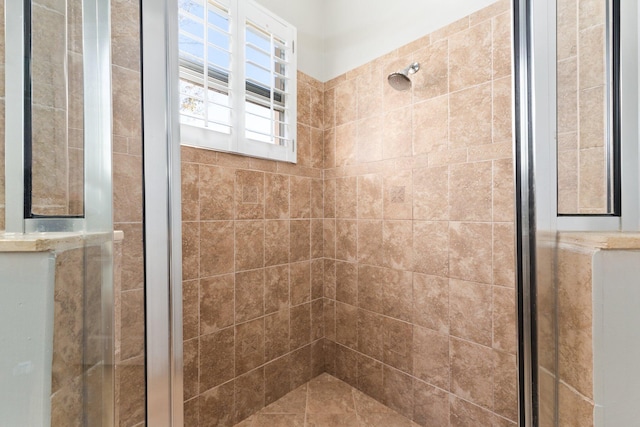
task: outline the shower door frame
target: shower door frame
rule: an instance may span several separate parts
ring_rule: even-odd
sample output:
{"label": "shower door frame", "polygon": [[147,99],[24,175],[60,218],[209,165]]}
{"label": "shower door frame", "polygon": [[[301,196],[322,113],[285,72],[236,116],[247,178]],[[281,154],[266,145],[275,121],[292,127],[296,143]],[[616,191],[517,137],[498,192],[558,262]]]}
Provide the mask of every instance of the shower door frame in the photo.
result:
{"label": "shower door frame", "polygon": [[181,206],[181,177],[178,108],[178,37],[177,0],[141,0],[143,127],[145,293],[146,377],[146,425],[157,427],[183,426],[182,273]]}

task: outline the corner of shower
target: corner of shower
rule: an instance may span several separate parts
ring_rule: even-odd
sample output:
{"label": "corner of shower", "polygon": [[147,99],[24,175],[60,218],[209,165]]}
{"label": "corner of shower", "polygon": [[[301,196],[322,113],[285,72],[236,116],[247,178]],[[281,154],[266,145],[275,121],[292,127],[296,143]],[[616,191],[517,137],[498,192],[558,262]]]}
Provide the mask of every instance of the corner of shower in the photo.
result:
{"label": "corner of shower", "polygon": [[4,2],[0,40],[6,54],[0,60],[4,73],[4,90],[0,98],[2,142],[0,150],[0,297],[0,425],[30,426],[73,425],[112,426],[114,415],[113,382],[114,327],[113,322],[114,286],[114,254],[119,253],[122,234],[113,232],[112,202],[110,49],[109,1],[97,0],[46,2],[24,0]]}

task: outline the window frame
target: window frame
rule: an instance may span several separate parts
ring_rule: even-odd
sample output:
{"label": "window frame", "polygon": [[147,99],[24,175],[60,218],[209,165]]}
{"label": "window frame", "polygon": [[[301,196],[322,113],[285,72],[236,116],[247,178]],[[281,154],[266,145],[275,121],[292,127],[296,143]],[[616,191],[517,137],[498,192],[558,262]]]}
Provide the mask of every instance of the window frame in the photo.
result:
{"label": "window frame", "polygon": [[[183,122],[180,114],[181,145],[201,148],[238,154],[251,157],[296,163],[297,159],[296,129],[297,125],[297,54],[296,50],[297,32],[296,28],[253,0],[214,0],[212,1],[229,9],[230,56],[229,73],[209,67],[209,81],[217,81],[227,84],[230,110],[230,133],[219,132],[209,128]],[[270,86],[261,86],[247,79],[247,50],[246,33],[250,22],[260,29],[284,41],[288,52],[286,75],[287,87],[282,96],[285,98],[282,104],[276,100],[271,101],[272,93],[279,91],[273,80]],[[247,128],[246,121],[247,111],[248,96],[275,107],[273,111],[283,111],[285,115],[282,125],[287,143],[283,145],[261,141],[247,137],[246,132],[252,130]],[[192,81],[195,85],[198,75],[204,80],[204,69],[208,64],[200,64],[180,58],[179,81]],[[182,79],[188,72],[192,73],[192,79]],[[210,0],[203,0],[203,5],[208,6]],[[270,120],[273,127],[276,122],[272,116]],[[216,87],[209,84],[205,91]],[[272,51],[271,62],[275,57]],[[271,79],[275,78],[272,69]],[[284,104],[281,110],[276,107]],[[270,94],[268,99],[264,94]],[[209,48],[205,43],[204,48]]]}

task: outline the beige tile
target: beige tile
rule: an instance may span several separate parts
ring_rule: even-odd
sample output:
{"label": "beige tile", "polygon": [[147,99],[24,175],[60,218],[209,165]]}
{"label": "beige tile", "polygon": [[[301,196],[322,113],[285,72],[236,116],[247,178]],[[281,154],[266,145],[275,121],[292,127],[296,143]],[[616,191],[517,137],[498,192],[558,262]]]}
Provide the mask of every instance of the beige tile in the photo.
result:
{"label": "beige tile", "polygon": [[311,124],[311,87],[307,84],[302,83],[298,85],[297,92],[297,119],[298,123],[303,124],[307,126]]}
{"label": "beige tile", "polygon": [[513,354],[516,352],[516,325],[515,290],[511,288],[493,287],[493,348]]}
{"label": "beige tile", "polygon": [[285,355],[289,350],[289,309],[285,309],[264,317],[264,355],[265,361],[270,361],[277,357]]}
{"label": "beige tile", "polygon": [[505,12],[493,18],[493,79],[508,76],[511,72],[512,53],[511,30],[512,25],[511,12]]}
{"label": "beige tile", "polygon": [[299,306],[291,307],[290,312],[290,349],[293,350],[309,344],[311,337],[311,306],[308,302]]}
{"label": "beige tile", "polygon": [[413,270],[416,272],[445,277],[449,274],[449,228],[447,222],[422,222],[414,221],[413,230]]}
{"label": "beige tile", "polygon": [[558,393],[559,401],[558,405],[559,411],[559,424],[568,427],[589,426],[594,425],[593,413],[594,409],[594,403],[577,393],[561,381]]}
{"label": "beige tile", "polygon": [[452,338],[450,342],[451,372],[451,382],[450,389],[452,393],[468,401],[482,406],[491,410],[494,404],[493,387],[494,356],[493,351],[489,348],[468,342]]}
{"label": "beige tile", "polygon": [[321,413],[309,413],[306,417],[306,427],[323,427],[346,426],[358,426],[357,414],[353,413],[345,414]]}
{"label": "beige tile", "polygon": [[336,179],[323,179],[324,191],[324,195],[323,218],[327,219],[331,218],[335,218],[336,214]]}
{"label": "beige tile", "polygon": [[[182,227],[182,267],[184,280],[197,279],[200,275],[200,224],[197,222],[183,222]],[[132,283],[125,278],[125,272],[126,266],[131,264],[127,262],[127,258],[123,258],[123,285]],[[124,244],[123,252],[125,252],[130,240],[132,236],[128,234]],[[233,225],[231,222],[231,233],[233,233]]]}
{"label": "beige tile", "polygon": [[382,147],[383,159],[388,159],[402,157],[407,157],[412,155],[412,146],[413,110],[413,106],[407,106],[386,113],[381,117],[383,126],[382,133]]}
{"label": "beige tile", "polygon": [[606,5],[596,0],[580,0],[579,3],[578,16],[579,28],[584,29],[605,22],[606,10]]}
{"label": "beige tile", "polygon": [[290,181],[291,190],[290,192],[291,214],[291,218],[309,218],[311,210],[311,178],[291,176]]}
{"label": "beige tile", "polygon": [[484,162],[470,163],[450,166],[449,192],[450,202],[450,219],[456,221],[491,221],[492,217],[492,162]]}
{"label": "beige tile", "polygon": [[453,35],[449,39],[449,70],[450,74],[449,87],[451,91],[455,91],[476,85],[484,83],[490,80],[492,76],[492,28],[491,21],[484,21],[466,30]]}
{"label": "beige tile", "polygon": [[450,117],[449,124],[450,132],[449,139],[451,148],[460,148],[478,145],[489,144],[492,142],[492,88],[490,83],[486,83],[456,92],[450,95]]}
{"label": "beige tile", "polygon": [[492,343],[492,293],[491,286],[482,284],[451,279],[449,283],[450,317],[450,330],[452,335],[479,344],[490,347]]}
{"label": "beige tile", "polygon": [[283,265],[264,269],[265,276],[264,303],[265,314],[271,313],[289,308],[289,265]]}
{"label": "beige tile", "polygon": [[336,127],[325,129],[323,136],[323,161],[324,167],[328,169],[335,168],[337,164],[336,139]]}
{"label": "beige tile", "polygon": [[336,218],[348,218],[353,219],[357,217],[357,190],[358,186],[356,177],[348,177],[344,178],[340,178],[336,180]]}
{"label": "beige tile", "polygon": [[199,203],[199,165],[184,162],[182,163],[181,178],[182,215],[182,221],[195,221],[199,220],[199,212],[200,208]]}
{"label": "beige tile", "polygon": [[568,58],[570,59],[558,62],[557,69],[557,124],[559,133],[574,132],[578,130],[578,100],[577,81],[575,77],[578,72],[578,67],[576,58]]}
{"label": "beige tile", "polygon": [[514,222],[514,209],[515,191],[513,177],[513,159],[503,159],[493,161],[493,221]]}
{"label": "beige tile", "polygon": [[499,0],[484,8],[478,11],[473,13],[469,16],[470,24],[472,26],[476,25],[481,22],[490,19],[496,15],[511,10],[511,3],[507,0]]}
{"label": "beige tile", "polygon": [[114,196],[113,200],[114,208],[114,222],[142,222],[142,161],[141,157],[118,154],[113,154],[113,180]]}
{"label": "beige tile", "polygon": [[311,217],[314,218],[320,219],[324,218],[324,187],[322,179],[313,179],[311,186]]}
{"label": "beige tile", "polygon": [[291,372],[292,387],[298,387],[311,379],[312,375],[312,369],[311,345],[307,345],[292,352],[290,356],[291,364],[290,368]]}
{"label": "beige tile", "polygon": [[283,396],[263,409],[261,412],[266,414],[269,413],[298,414],[305,414],[306,410],[307,394],[307,389],[308,385],[306,384],[301,386]]}
{"label": "beige tile", "polygon": [[413,375],[419,379],[447,391],[449,387],[450,368],[449,347],[449,337],[445,335],[426,328],[414,326],[413,331]]}
{"label": "beige tile", "polygon": [[268,266],[285,264],[289,262],[289,249],[290,245],[289,236],[289,221],[265,221],[265,265]]}
{"label": "beige tile", "polygon": [[606,213],[606,172],[604,151],[600,148],[592,148],[594,149],[580,150],[579,171],[580,180],[579,183],[579,208],[581,212],[591,213],[595,212]]}
{"label": "beige tile", "polygon": [[481,407],[450,394],[450,426],[453,427],[490,426],[494,425],[494,417],[491,412]]}
{"label": "beige tile", "polygon": [[358,355],[358,365],[357,363],[358,377],[357,390],[352,390],[356,413],[361,414],[366,412],[371,413],[389,413],[394,412],[380,402],[384,400],[383,385],[383,364],[380,362],[365,356]]}
{"label": "beige tile", "polygon": [[469,28],[469,17],[465,15],[465,17],[451,23],[431,33],[431,42],[434,43],[439,40],[449,37],[452,35],[465,30]]}
{"label": "beige tile", "polygon": [[499,352],[495,352],[494,389],[494,395],[495,403],[494,412],[514,422],[518,420],[518,381],[516,356],[512,354],[507,354]]}
{"label": "beige tile", "polygon": [[414,405],[413,398],[413,382],[412,377],[398,370],[385,366],[384,369],[383,386],[384,390],[384,403],[392,409],[408,417],[412,417]]}
{"label": "beige tile", "polygon": [[200,165],[199,170],[199,194],[200,216],[200,220],[227,220],[234,219],[234,192],[235,174],[233,169],[204,165]]}
{"label": "beige tile", "polygon": [[254,319],[264,315],[264,282],[265,278],[264,269],[254,270],[235,273],[235,321],[239,323]]}
{"label": "beige tile", "polygon": [[358,196],[357,200],[358,206],[358,218],[363,219],[381,219],[383,215],[383,189],[382,191],[383,183],[382,176],[378,174],[371,174],[357,177],[357,186]]}
{"label": "beige tile", "polygon": [[383,89],[384,80],[383,80],[381,70],[373,70],[363,74],[357,78],[356,82],[357,86],[357,91],[358,119],[363,119],[378,116],[382,111]]}
{"label": "beige tile", "polygon": [[[318,353],[322,353],[322,351],[316,351],[316,350],[320,344],[318,341],[324,338],[324,301],[319,297],[311,302],[311,340],[315,342],[312,345],[316,345],[312,349],[312,356],[318,356],[315,361],[315,362],[324,364],[323,358],[324,360],[323,354],[316,354]],[[324,368],[319,368],[322,373]]]}
{"label": "beige tile", "polygon": [[450,137],[449,132],[449,96],[445,95],[414,104],[413,109],[413,154],[427,154],[432,152],[445,150]]}
{"label": "beige tile", "polygon": [[580,212],[578,198],[579,177],[578,166],[578,157],[579,151],[575,149],[574,150],[558,152],[557,156],[558,166],[558,213],[575,213]]}
{"label": "beige tile", "polygon": [[241,324],[235,326],[235,375],[239,376],[263,364],[265,359],[265,334],[264,319],[260,318]]}
{"label": "beige tile", "polygon": [[416,379],[413,380],[414,398],[414,409],[413,420],[419,424],[428,427],[438,427],[448,425],[449,421],[449,397],[448,393]]}
{"label": "beige tile", "polygon": [[272,174],[265,174],[265,218],[270,219],[284,219],[289,218],[289,177],[284,175]]}
{"label": "beige tile", "polygon": [[405,322],[386,317],[383,322],[384,338],[383,359],[384,363],[401,370],[409,374],[413,373],[413,361],[412,357],[413,345],[413,325]]}
{"label": "beige tile", "polygon": [[264,172],[242,170],[235,171],[235,219],[259,219],[264,218]]}
{"label": "beige tile", "polygon": [[201,425],[211,427],[221,425],[233,425],[235,420],[234,409],[234,382],[232,381],[201,394],[199,398],[199,408]]}
{"label": "beige tile", "polygon": [[492,228],[491,224],[479,223],[456,223],[451,223],[449,230],[450,248],[449,257],[450,277],[481,283],[490,284],[492,280]]}
{"label": "beige tile", "polygon": [[579,95],[579,117],[580,123],[579,130],[580,146],[582,149],[596,147],[603,147],[605,138],[606,102],[604,86],[599,86],[593,88],[580,90]]}
{"label": "beige tile", "polygon": [[413,186],[414,190],[413,199],[413,219],[418,220],[448,220],[450,208],[449,205],[449,171],[448,167],[437,167],[433,168],[427,168],[415,169],[413,172]]}
{"label": "beige tile", "polygon": [[398,171],[383,175],[383,215],[384,219],[408,220],[413,218],[413,192],[412,171]]}
{"label": "beige tile", "polygon": [[[204,335],[209,334],[232,325],[234,321],[234,298],[235,292],[233,275],[224,275],[200,280],[199,313],[200,311],[200,334]],[[184,312],[188,312],[185,307]]]}
{"label": "beige tile", "polygon": [[358,309],[354,306],[338,302],[336,304],[336,342],[353,349],[357,348],[358,314]]}
{"label": "beige tile", "polygon": [[563,60],[567,58],[576,56],[578,44],[577,8],[578,0],[559,0],[557,6],[557,54],[558,60]]}
{"label": "beige tile", "polygon": [[[234,223],[230,221],[224,221],[220,222],[200,222],[200,251],[199,255],[200,273],[200,277],[205,277],[233,272],[234,266]],[[240,248],[236,243],[236,248]]]}
{"label": "beige tile", "polygon": [[336,262],[336,300],[353,306],[357,306],[357,293],[358,273],[357,264],[342,262]]}
{"label": "beige tile", "polygon": [[383,260],[382,252],[383,244],[383,221],[367,220],[358,220],[358,262],[373,265],[381,265]]}
{"label": "beige tile", "polygon": [[357,87],[356,80],[347,80],[335,87],[336,113],[336,127],[346,123],[353,122],[357,117]]}
{"label": "beige tile", "polygon": [[200,319],[199,300],[199,280],[192,280],[190,281],[184,281],[182,287],[183,320],[183,339],[186,340],[199,336],[199,323]]}
{"label": "beige tile", "polygon": [[[335,100],[336,92],[335,87],[325,87],[324,96],[324,129],[334,128],[336,124],[336,119],[335,115],[336,111],[336,98]],[[325,167],[329,167],[326,164],[325,162]]]}
{"label": "beige tile", "polygon": [[558,285],[557,293],[558,315],[558,366],[560,378],[566,383],[584,396],[593,397],[593,355],[592,320],[591,254],[580,253],[565,249],[558,253],[557,275]]}
{"label": "beige tile", "polygon": [[347,384],[331,376],[324,374],[310,381],[308,387],[307,414],[344,414],[355,413],[355,406],[352,394],[352,388]]}
{"label": "beige tile", "polygon": [[383,330],[383,324],[384,318],[382,315],[358,308],[357,338],[358,342],[357,347],[358,351],[377,360],[382,360],[383,358],[384,339]]}
{"label": "beige tile", "polygon": [[234,348],[235,344],[234,335],[234,328],[230,327],[209,335],[200,336],[200,352],[199,356],[200,366],[200,392],[202,393],[218,385],[230,380],[234,378]]}
{"label": "beige tile", "polygon": [[445,334],[449,332],[449,287],[447,278],[426,275],[414,273],[413,278],[413,323]]}
{"label": "beige tile", "polygon": [[311,245],[311,222],[308,220],[292,220],[290,223],[290,262],[296,262],[310,259]]}
{"label": "beige tile", "polygon": [[340,260],[349,261],[355,261],[357,258],[357,244],[358,234],[357,221],[353,220],[336,220],[336,243],[335,258]]}
{"label": "beige tile", "polygon": [[580,89],[588,88],[605,84],[606,50],[604,20],[599,25],[580,31],[579,36],[579,55],[578,59],[580,64],[579,85]]}
{"label": "beige tile", "polygon": [[239,422],[264,407],[265,399],[264,376],[264,368],[259,368],[235,379],[234,384],[235,412],[235,421]]}
{"label": "beige tile", "polygon": [[383,123],[380,117],[372,117],[357,121],[357,157],[358,163],[363,163],[379,161],[383,159]]}
{"label": "beige tile", "polygon": [[308,260],[303,262],[295,263],[290,264],[290,297],[291,305],[298,305],[311,301],[311,264]]}
{"label": "beige tile", "polygon": [[336,277],[335,260],[325,259],[324,262],[324,270],[323,275],[324,285],[323,294],[325,298],[335,299],[336,295]]}
{"label": "beige tile", "polygon": [[512,112],[513,108],[512,93],[512,81],[510,76],[493,81],[493,142],[503,141],[512,139]]}
{"label": "beige tile", "polygon": [[384,271],[383,308],[383,314],[390,317],[408,322],[412,322],[413,281],[413,273],[409,271],[394,270],[388,269]]}
{"label": "beige tile", "polygon": [[399,270],[409,270],[412,268],[413,244],[413,226],[412,221],[383,221],[383,253],[382,262],[384,266]]}
{"label": "beige tile", "polygon": [[337,246],[336,237],[337,239],[336,230],[336,220],[332,219],[325,219],[323,222],[323,254],[325,258],[336,258],[336,252]]}
{"label": "beige tile", "polygon": [[327,298],[323,298],[323,312],[325,336],[325,339],[335,341],[336,337],[336,315],[335,308],[336,302]]}

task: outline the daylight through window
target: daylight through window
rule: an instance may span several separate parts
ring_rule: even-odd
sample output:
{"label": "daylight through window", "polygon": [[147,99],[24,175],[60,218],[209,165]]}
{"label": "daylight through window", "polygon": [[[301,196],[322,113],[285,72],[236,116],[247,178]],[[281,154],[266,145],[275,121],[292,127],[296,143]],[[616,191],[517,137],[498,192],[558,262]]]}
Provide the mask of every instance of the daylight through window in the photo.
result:
{"label": "daylight through window", "polygon": [[179,0],[180,98],[181,131],[183,144],[232,152],[257,157],[296,162],[295,134],[296,126],[296,83],[295,28],[252,1],[242,0]]}

